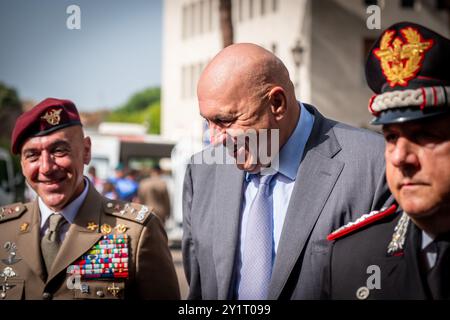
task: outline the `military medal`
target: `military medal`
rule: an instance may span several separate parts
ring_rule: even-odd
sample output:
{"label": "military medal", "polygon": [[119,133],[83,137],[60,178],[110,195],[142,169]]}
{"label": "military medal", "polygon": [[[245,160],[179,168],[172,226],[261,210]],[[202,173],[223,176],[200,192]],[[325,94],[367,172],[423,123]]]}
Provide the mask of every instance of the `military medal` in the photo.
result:
{"label": "military medal", "polygon": [[100,229],[102,233],[106,235],[110,233],[111,233],[112,229],[112,227],[108,224],[104,224],[100,227],[102,228]]}
{"label": "military medal", "polygon": [[15,272],[11,267],[6,267],[6,269],[5,267],[0,275],[3,279],[3,284],[0,285],[1,290],[0,293],[0,297],[1,299],[5,299],[7,295],[7,291],[16,286],[8,284],[8,278],[16,277],[17,274]]}
{"label": "military medal", "polygon": [[9,255],[7,259],[2,259],[2,262],[7,265],[10,266],[15,264],[22,260],[23,259],[20,259],[16,258],[17,253],[16,252],[17,248],[15,243],[11,242],[7,242],[4,244],[4,248],[8,253]]}
{"label": "military medal", "polygon": [[121,290],[121,288],[116,286],[114,282],[112,285],[113,286],[108,287],[107,290],[109,293],[115,297],[117,297],[119,294]]}
{"label": "military medal", "polygon": [[[128,263],[129,259],[128,248],[128,234],[107,234],[102,237],[100,241],[96,244],[76,262],[67,268],[67,273],[73,275],[78,275],[86,279],[115,279],[128,278]],[[113,229],[108,225],[111,230]]]}
{"label": "military medal", "polygon": [[116,229],[118,233],[122,234],[126,232],[128,228],[126,225],[122,224],[117,224],[119,225],[116,225],[115,229]]}

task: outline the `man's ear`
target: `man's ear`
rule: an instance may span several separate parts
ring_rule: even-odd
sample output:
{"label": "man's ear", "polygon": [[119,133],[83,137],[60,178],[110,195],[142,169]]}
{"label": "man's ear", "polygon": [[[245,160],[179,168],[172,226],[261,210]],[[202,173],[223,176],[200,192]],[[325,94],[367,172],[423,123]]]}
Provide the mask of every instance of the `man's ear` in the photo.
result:
{"label": "man's ear", "polygon": [[285,92],[283,88],[278,86],[277,86],[273,88],[272,88],[269,93],[268,95],[271,111],[277,121],[281,120],[285,115],[287,108],[287,101]]}
{"label": "man's ear", "polygon": [[85,165],[88,165],[90,163],[91,159],[91,141],[90,137],[85,137],[83,140],[84,150],[83,157],[83,161]]}

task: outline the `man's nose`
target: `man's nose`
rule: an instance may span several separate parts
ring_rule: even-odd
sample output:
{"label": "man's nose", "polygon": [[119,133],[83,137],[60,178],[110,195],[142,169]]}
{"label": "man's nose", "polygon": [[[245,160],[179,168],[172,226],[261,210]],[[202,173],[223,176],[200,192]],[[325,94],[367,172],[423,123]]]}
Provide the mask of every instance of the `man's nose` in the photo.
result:
{"label": "man's nose", "polygon": [[39,169],[42,174],[47,174],[51,172],[52,171],[55,164],[54,160],[50,154],[46,152],[43,152],[41,155],[40,168],[41,169]]}
{"label": "man's nose", "polygon": [[418,166],[418,158],[413,145],[409,140],[403,137],[399,137],[397,141],[391,155],[391,161],[394,166],[399,167],[407,165],[410,166]]}
{"label": "man's nose", "polygon": [[214,143],[214,145],[223,143],[223,142],[226,138],[226,132],[225,128],[218,126],[212,123],[209,125],[210,135],[210,140],[213,145]]}

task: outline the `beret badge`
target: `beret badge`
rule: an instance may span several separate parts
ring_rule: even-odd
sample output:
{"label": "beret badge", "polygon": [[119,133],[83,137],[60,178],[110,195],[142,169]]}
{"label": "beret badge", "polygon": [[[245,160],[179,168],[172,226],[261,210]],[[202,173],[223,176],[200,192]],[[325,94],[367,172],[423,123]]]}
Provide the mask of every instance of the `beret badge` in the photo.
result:
{"label": "beret badge", "polygon": [[52,109],[45,113],[45,115],[41,117],[41,119],[46,120],[48,124],[52,125],[54,126],[59,124],[61,120],[61,116],[60,115],[62,111],[62,109]]}

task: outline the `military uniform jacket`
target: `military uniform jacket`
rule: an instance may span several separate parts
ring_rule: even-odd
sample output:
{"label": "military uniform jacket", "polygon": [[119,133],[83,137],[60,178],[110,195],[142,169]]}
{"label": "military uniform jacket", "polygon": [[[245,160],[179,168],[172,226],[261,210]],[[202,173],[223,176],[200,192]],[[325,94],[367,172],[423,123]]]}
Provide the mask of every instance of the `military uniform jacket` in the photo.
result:
{"label": "military uniform jacket", "polygon": [[[384,300],[428,299],[427,287],[421,276],[421,265],[419,252],[421,241],[421,231],[410,221],[406,225],[401,223],[403,211],[398,209],[397,212],[353,233],[336,240],[330,252],[330,263],[324,273],[324,287],[323,298],[352,300],[357,299]],[[405,228],[403,245],[398,245],[402,237],[401,228]],[[387,249],[391,248],[390,254]]]}
{"label": "military uniform jacket", "polygon": [[[73,224],[71,224],[48,276],[42,258],[40,246],[40,215],[38,202],[11,205],[0,209],[0,289],[1,299],[179,299],[179,288],[171,255],[167,243],[167,237],[160,221],[148,208],[137,204],[128,204],[103,198],[90,183],[88,194],[77,215]],[[121,253],[126,245],[127,259],[126,272],[120,270],[121,277],[97,278],[85,278],[68,273],[74,265],[80,264],[94,248],[98,248],[101,241],[105,242],[105,237],[115,238],[115,235],[126,239],[127,244],[122,246]],[[88,257],[94,259],[95,255]]]}

